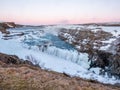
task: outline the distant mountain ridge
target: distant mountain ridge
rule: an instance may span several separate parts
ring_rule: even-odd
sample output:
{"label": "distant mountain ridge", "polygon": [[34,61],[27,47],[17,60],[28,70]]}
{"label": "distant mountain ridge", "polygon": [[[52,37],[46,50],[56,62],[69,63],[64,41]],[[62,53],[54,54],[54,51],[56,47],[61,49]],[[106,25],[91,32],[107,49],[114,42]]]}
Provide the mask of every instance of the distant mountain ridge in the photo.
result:
{"label": "distant mountain ridge", "polygon": [[90,25],[103,26],[120,26],[120,22],[107,22],[103,23],[89,23],[79,24],[82,25]]}

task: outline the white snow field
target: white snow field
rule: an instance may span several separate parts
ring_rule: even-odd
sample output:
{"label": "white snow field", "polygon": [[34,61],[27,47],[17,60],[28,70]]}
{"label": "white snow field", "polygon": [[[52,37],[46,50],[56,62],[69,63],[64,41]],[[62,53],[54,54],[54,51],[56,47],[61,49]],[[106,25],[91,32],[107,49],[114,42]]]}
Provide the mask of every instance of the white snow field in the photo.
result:
{"label": "white snow field", "polygon": [[[11,32],[10,36],[4,37],[5,34],[1,34],[0,32],[0,52],[8,54],[16,55],[20,57],[22,59],[28,59],[25,57],[28,57],[35,60],[30,60],[34,62],[39,63],[40,67],[44,69],[50,70],[62,73],[65,73],[71,76],[72,77],[76,76],[79,77],[86,79],[89,79],[96,80],[103,83],[107,83],[111,84],[120,83],[120,80],[116,80],[114,77],[110,78],[107,77],[107,75],[103,76],[99,75],[99,69],[101,68],[94,68],[90,70],[87,69],[89,68],[88,55],[85,53],[79,53],[70,45],[61,40],[57,37],[57,33],[59,33],[59,29],[61,28],[65,28],[69,29],[74,28],[81,28],[84,26],[74,25],[67,25],[61,26],[63,25],[59,25],[55,26],[51,26],[41,27],[34,28],[36,27],[25,27],[21,28],[9,29],[10,33]],[[119,28],[109,27],[100,27],[107,31],[111,32],[115,35],[113,36],[118,36],[120,33],[120,26]],[[118,31],[114,33],[114,29]],[[24,33],[24,35],[18,35],[22,33]],[[108,42],[111,43],[112,39]],[[87,27],[90,28],[95,28],[93,27]]]}

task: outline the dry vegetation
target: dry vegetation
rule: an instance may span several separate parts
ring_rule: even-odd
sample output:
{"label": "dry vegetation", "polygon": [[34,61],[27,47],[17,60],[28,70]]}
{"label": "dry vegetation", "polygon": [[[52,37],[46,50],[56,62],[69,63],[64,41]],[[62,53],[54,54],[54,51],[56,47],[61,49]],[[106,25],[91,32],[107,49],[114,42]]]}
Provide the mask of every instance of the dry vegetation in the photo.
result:
{"label": "dry vegetation", "polygon": [[[118,87],[113,86],[109,85],[104,85],[92,80],[84,80],[76,77],[72,78],[65,74],[55,73],[57,72],[43,70],[38,67],[33,66],[28,64],[17,64],[2,62],[5,60],[1,60],[0,63],[0,90],[120,90],[120,88]],[[6,57],[8,57],[7,55]]]}

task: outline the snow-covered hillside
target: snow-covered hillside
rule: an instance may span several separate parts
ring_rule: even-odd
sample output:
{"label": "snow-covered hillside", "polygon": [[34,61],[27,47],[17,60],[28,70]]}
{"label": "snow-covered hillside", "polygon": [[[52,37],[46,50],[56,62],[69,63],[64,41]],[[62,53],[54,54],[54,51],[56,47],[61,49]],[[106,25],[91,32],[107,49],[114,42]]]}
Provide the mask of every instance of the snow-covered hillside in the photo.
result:
{"label": "snow-covered hillside", "polygon": [[[23,59],[28,59],[32,61],[33,63],[38,64],[44,69],[51,70],[62,73],[65,73],[71,76],[71,77],[75,76],[83,78],[88,79],[96,80],[103,83],[109,83],[111,84],[120,83],[120,80],[115,78],[115,77],[110,78],[106,75],[102,76],[103,75],[99,75],[99,72],[100,68],[93,68],[90,70],[88,70],[90,64],[88,61],[88,54],[86,53],[82,53],[78,52],[74,46],[67,43],[59,38],[58,35],[60,32],[60,31],[62,28],[67,29],[76,29],[81,30],[90,28],[90,30],[92,30],[95,32],[100,28],[104,29],[107,32],[111,32],[115,38],[110,38],[109,40],[101,41],[104,42],[108,42],[107,46],[105,46],[100,48],[105,50],[112,41],[116,40],[116,38],[118,38],[120,34],[120,27],[106,27],[100,26],[102,27],[88,26],[88,27],[80,25],[55,25],[57,26],[53,26],[35,27],[23,27],[19,28],[9,29],[7,30],[11,33],[9,34],[4,34],[0,33],[0,52],[10,54],[16,55]],[[73,37],[71,36],[70,35],[71,38],[70,39]]]}

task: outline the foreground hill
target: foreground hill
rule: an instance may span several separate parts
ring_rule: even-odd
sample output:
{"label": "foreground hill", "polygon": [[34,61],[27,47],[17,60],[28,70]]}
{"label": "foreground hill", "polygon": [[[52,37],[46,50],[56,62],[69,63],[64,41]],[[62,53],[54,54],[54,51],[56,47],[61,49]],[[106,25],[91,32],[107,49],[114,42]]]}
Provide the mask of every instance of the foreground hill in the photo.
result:
{"label": "foreground hill", "polygon": [[70,77],[66,74],[64,73],[62,74],[51,71],[42,70],[41,68],[35,66],[29,62],[25,61],[21,61],[17,56],[12,55],[8,55],[0,53],[0,90],[119,90],[120,88],[118,87],[108,85],[104,85],[92,80],[84,80],[80,78],[74,77],[75,78]]}

